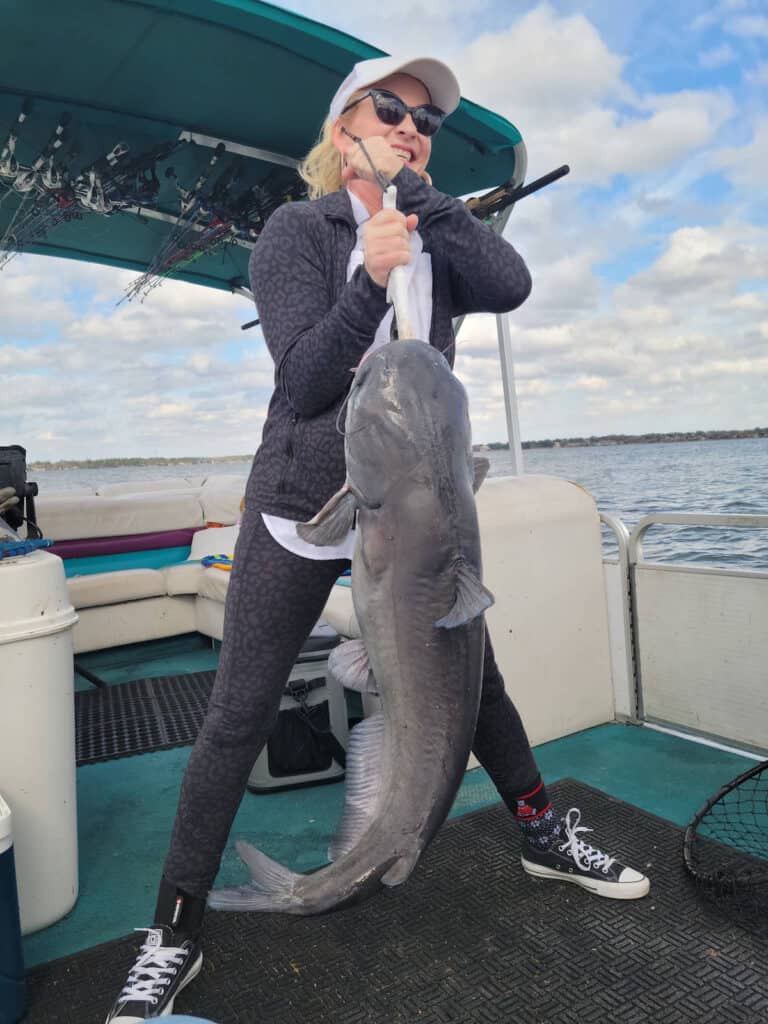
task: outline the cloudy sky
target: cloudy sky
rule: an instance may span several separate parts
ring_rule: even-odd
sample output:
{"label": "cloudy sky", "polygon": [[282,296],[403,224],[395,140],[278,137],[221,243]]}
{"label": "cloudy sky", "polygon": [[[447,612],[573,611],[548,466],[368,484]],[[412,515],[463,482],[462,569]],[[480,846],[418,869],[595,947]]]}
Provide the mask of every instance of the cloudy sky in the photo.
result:
{"label": "cloudy sky", "polygon": [[[529,152],[529,180],[567,161],[571,176],[517,205],[506,232],[532,268],[533,297],[511,317],[522,438],[768,426],[768,9],[764,0],[632,0],[559,0],[535,4],[502,0],[346,0],[304,0],[289,6],[389,51],[437,55],[456,69],[464,95],[503,114],[520,128]],[[0,370],[5,386],[0,412],[0,443],[23,443],[32,459],[251,453],[257,445],[273,379],[271,363],[258,330],[239,330],[255,313],[246,299],[183,284],[167,282],[143,304],[114,304],[133,275],[123,271],[43,258],[19,257],[0,276]],[[470,392],[475,441],[504,440],[506,431],[494,318],[475,317],[462,327],[456,369]]]}

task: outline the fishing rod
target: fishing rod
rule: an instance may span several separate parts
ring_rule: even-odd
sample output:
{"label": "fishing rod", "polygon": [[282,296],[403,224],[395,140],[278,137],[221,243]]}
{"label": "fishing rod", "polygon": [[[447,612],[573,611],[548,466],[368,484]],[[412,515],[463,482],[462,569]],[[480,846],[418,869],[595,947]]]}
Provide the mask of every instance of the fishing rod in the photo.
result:
{"label": "fishing rod", "polygon": [[[187,140],[176,139],[171,142],[161,143],[129,159],[110,165],[102,174],[104,191],[116,209],[145,205],[158,197],[160,183],[157,173],[157,165],[168,158],[181,147],[189,144]],[[173,174],[173,168],[167,168],[166,177],[169,171]]]}
{"label": "fishing rod", "polygon": [[145,297],[152,288],[152,278],[157,276],[160,268],[166,266],[172,254],[184,248],[190,235],[203,215],[203,190],[210,178],[216,165],[226,149],[225,144],[220,142],[215,148],[208,162],[203,168],[191,189],[185,190],[177,185],[180,198],[180,209],[181,215],[152,260],[146,271],[134,280],[125,291],[118,305],[124,301],[131,301],[144,291]]}
{"label": "fishing rod", "polygon": [[129,153],[130,149],[126,143],[119,141],[103,156],[94,161],[77,176],[74,183],[74,190],[77,201],[87,210],[104,215],[110,214],[114,208],[111,200],[107,198],[104,185],[104,176],[113,168]]}
{"label": "fishing rod", "polygon": [[17,175],[12,187],[18,192],[31,192],[37,185],[39,173],[48,160],[63,144],[65,131],[71,120],[71,114],[63,113],[44,148],[28,169],[21,170]]}
{"label": "fishing rod", "polygon": [[145,300],[152,290],[160,286],[167,277],[205,255],[213,252],[217,249],[235,239],[237,232],[235,225],[228,219],[218,219],[201,230],[199,234],[182,249],[174,251],[163,265],[155,270],[152,279],[146,287],[141,302]]}
{"label": "fishing rod", "polygon": [[212,189],[207,203],[212,213],[222,218],[229,216],[230,206],[228,199],[235,185],[241,180],[245,166],[245,158],[237,155],[232,161],[222,172]]}
{"label": "fishing rod", "polygon": [[[56,152],[65,142],[61,120],[48,145],[36,162],[38,175],[35,181],[35,190],[43,196],[14,228],[15,246],[0,263],[0,268],[4,267],[22,247],[31,241],[42,237],[59,224],[82,216],[78,207],[107,216],[115,205],[105,196],[103,173],[119,165],[129,152],[129,148],[125,142],[118,142],[107,152],[91,162],[74,176],[68,173],[68,168],[79,154],[74,145],[70,150],[61,168],[56,164]],[[69,120],[69,115],[62,118],[65,127]]]}
{"label": "fishing rod", "polygon": [[0,259],[0,270],[8,260],[9,242],[13,241],[13,248],[17,248],[13,231],[14,226],[36,190],[39,172],[49,158],[62,146],[65,132],[72,116],[67,113],[63,113],[42,151],[28,168],[20,168],[11,186],[14,191],[24,195],[0,240],[0,250],[6,250],[5,254]]}
{"label": "fishing rod", "polygon": [[21,168],[16,157],[16,150],[22,125],[27,121],[32,109],[32,104],[30,98],[24,98],[21,108],[16,120],[9,130],[6,140],[0,153],[0,177],[5,178],[7,182],[5,194],[0,198],[0,207],[13,192],[13,184]]}
{"label": "fishing rod", "polygon": [[185,140],[175,140],[170,143],[161,143],[129,159],[130,147],[120,140],[113,148],[82,171],[75,180],[75,193],[78,201],[86,210],[106,215],[134,206],[146,205],[157,197],[161,185],[156,172],[157,163],[166,159],[180,146],[187,144]]}
{"label": "fishing rod", "polygon": [[246,189],[234,202],[231,215],[237,226],[238,236],[245,241],[252,242],[256,240],[271,214],[283,203],[298,200],[306,195],[300,186],[291,186],[281,191],[272,192],[265,186],[272,176],[270,175],[265,180]]}
{"label": "fishing rod", "polygon": [[164,279],[202,257],[210,254],[225,246],[236,237],[236,229],[231,222],[225,221],[210,230],[203,244],[190,244],[164,271],[162,275],[152,287],[158,286]]}
{"label": "fishing rod", "polygon": [[0,177],[15,179],[19,169],[15,154],[20,129],[31,113],[32,105],[30,98],[25,98],[22,102],[21,109],[9,131],[0,153]]}
{"label": "fishing rod", "polygon": [[[218,246],[228,240],[228,235],[234,237],[237,230],[233,222],[232,205],[228,200],[229,195],[236,182],[240,180],[245,166],[245,159],[238,155],[222,172],[208,195],[200,197],[200,208],[194,233],[187,231],[164,261],[155,268],[153,281],[146,289],[145,296],[156,287],[174,270]],[[200,223],[203,218],[212,218],[204,228]]]}
{"label": "fishing rod", "polygon": [[465,204],[472,214],[479,219],[486,220],[496,215],[519,200],[541,189],[568,174],[570,170],[569,165],[563,165],[527,185],[515,186],[508,182],[480,196],[469,199]]}
{"label": "fishing rod", "polygon": [[77,209],[72,182],[68,172],[69,166],[79,153],[73,144],[65,158],[56,163],[56,154],[51,154],[40,173],[36,188],[40,195],[34,206],[15,227],[15,248],[7,254],[3,267],[31,241],[44,237],[49,231],[60,223],[81,216]]}
{"label": "fishing rod", "polygon": [[185,190],[177,185],[180,198],[180,207],[181,215],[152,260],[144,274],[140,275],[126,291],[123,298],[130,300],[134,298],[143,290],[151,291],[151,280],[160,267],[166,266],[171,254],[183,248],[189,234],[193,231],[202,214],[202,191],[210,177],[216,164],[226,148],[223,143],[219,143],[191,189]]}

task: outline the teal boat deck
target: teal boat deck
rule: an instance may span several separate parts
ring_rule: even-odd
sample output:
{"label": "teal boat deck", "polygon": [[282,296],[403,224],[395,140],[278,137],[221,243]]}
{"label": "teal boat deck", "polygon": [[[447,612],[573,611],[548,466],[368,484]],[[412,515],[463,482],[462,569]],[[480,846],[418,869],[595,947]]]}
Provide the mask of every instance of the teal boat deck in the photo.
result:
{"label": "teal boat deck", "polygon": [[[27,967],[62,957],[123,935],[151,922],[158,882],[174,816],[180,782],[191,746],[80,767],[78,773],[80,896],[72,912],[64,920],[24,939]],[[608,723],[535,748],[542,774],[547,782],[569,776],[683,827],[709,796],[752,762],[740,756],[646,728]],[[343,803],[343,782],[267,794],[246,794],[233,827],[233,836],[248,838],[277,860],[303,871],[325,863],[325,853]],[[201,671],[215,667],[218,655],[203,638],[189,637],[79,656],[78,662],[111,683],[152,676]],[[483,769],[467,772],[451,815],[457,816],[497,802],[497,793]],[[244,870],[230,844],[223,859],[218,884],[232,884],[244,879]],[[649,848],[647,862],[636,866],[653,877],[653,848]],[[596,829],[596,842],[600,845],[599,822],[589,821]],[[78,689],[91,686],[83,680],[76,679]],[[520,870],[519,885],[528,884]]]}

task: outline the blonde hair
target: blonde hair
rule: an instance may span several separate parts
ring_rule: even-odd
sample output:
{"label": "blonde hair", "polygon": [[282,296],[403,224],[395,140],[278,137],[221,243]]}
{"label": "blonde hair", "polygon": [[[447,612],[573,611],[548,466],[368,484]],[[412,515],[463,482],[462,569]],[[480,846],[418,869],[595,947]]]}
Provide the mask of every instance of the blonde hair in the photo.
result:
{"label": "blonde hair", "polygon": [[[310,200],[318,198],[341,189],[343,184],[342,171],[344,164],[342,153],[335,146],[332,139],[332,132],[335,122],[346,122],[350,115],[342,113],[336,120],[327,117],[315,144],[297,168],[299,175],[308,187],[308,196]],[[369,87],[356,90],[347,98],[347,105],[366,95]]]}
{"label": "blonde hair", "polygon": [[299,166],[298,173],[307,186],[309,199],[315,199],[339,190],[342,185],[342,155],[333,143],[332,132],[334,121],[327,117],[317,141]]}

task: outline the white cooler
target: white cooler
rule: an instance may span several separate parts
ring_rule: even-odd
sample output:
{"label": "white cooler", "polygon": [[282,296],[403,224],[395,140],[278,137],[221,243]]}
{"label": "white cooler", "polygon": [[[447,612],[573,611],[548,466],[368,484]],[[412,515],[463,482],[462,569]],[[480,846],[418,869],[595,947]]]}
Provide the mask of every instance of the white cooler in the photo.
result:
{"label": "white cooler", "polygon": [[[293,787],[340,780],[345,775],[345,767],[337,760],[345,754],[349,735],[347,708],[343,687],[327,672],[327,663],[332,644],[328,648],[312,651],[304,650],[292,670],[279,708],[278,721],[281,715],[298,713],[305,722],[318,722],[314,728],[321,733],[329,733],[334,737],[338,753],[324,744],[325,749],[315,752],[321,754],[322,766],[292,771],[273,762],[273,737],[269,738],[252,768],[247,785],[251,793],[267,793]],[[290,761],[290,749],[284,748],[281,753]],[[318,723],[321,714],[324,720],[323,726]]]}
{"label": "white cooler", "polygon": [[13,814],[15,858],[22,932],[26,934],[48,926],[66,914],[75,903],[78,892],[77,833],[75,773],[74,688],[72,629],[78,618],[69,601],[61,559],[40,549],[17,557],[0,559],[0,788]]}

